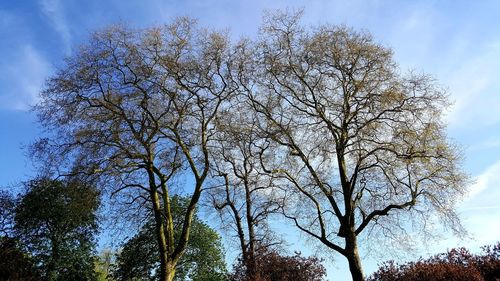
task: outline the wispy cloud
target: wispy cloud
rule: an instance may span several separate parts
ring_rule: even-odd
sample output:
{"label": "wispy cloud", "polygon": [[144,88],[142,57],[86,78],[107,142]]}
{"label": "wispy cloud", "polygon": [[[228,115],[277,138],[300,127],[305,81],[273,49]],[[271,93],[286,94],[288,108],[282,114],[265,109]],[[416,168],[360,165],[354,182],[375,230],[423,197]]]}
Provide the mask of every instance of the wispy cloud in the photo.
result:
{"label": "wispy cloud", "polygon": [[436,247],[432,249],[432,253],[442,252],[449,248],[458,247],[464,247],[478,251],[480,246],[486,245],[490,245],[498,241],[498,233],[500,233],[500,224],[495,223],[500,216],[500,204],[497,202],[500,197],[500,160],[487,167],[480,175],[476,177],[476,182],[471,186],[468,196],[458,207],[458,211],[460,215],[462,222],[469,234],[468,239],[462,239],[458,237],[449,237],[439,243]]}
{"label": "wispy cloud", "polygon": [[34,48],[30,45],[26,45],[20,49],[19,52],[11,57],[11,59],[0,63],[0,87],[2,90],[0,97],[0,108],[18,110],[26,110],[37,101],[37,98],[45,80],[51,71],[51,66],[45,58]]}
{"label": "wispy cloud", "polygon": [[462,221],[469,235],[462,238],[451,236],[446,239],[441,241],[431,249],[427,255],[434,254],[445,251],[448,249],[456,247],[464,247],[469,249],[474,252],[479,252],[481,246],[487,245],[491,245],[498,242],[498,233],[500,233],[500,224],[495,223],[500,215],[500,208],[490,208],[486,209],[467,210],[469,211],[462,210]]}
{"label": "wispy cloud", "polygon": [[463,219],[464,224],[469,231],[472,235],[473,240],[468,242],[467,245],[461,245],[469,247],[470,249],[479,248],[479,246],[488,245],[498,242],[498,235],[500,232],[500,224],[495,223],[500,215],[500,208],[497,206],[496,208],[478,209],[473,210],[469,209],[469,210],[463,213],[464,218]]}
{"label": "wispy cloud", "polygon": [[500,73],[500,42],[476,46],[482,53],[465,60],[461,63],[454,72],[450,73],[447,83],[450,87],[450,91],[456,103],[448,116],[448,121],[451,126],[461,128],[473,126],[477,129],[486,127],[494,124],[500,122],[500,100],[498,97],[500,93],[500,82],[498,79],[498,73]]}
{"label": "wispy cloud", "polygon": [[470,150],[476,151],[490,149],[500,148],[500,136],[499,136],[495,138],[490,138],[479,142],[474,144],[470,147]]}
{"label": "wispy cloud", "polygon": [[55,30],[59,33],[64,44],[66,53],[69,54],[71,51],[71,33],[66,20],[61,2],[62,1],[56,0],[41,0],[40,3],[41,9],[44,15],[49,19],[51,24]]}
{"label": "wispy cloud", "polygon": [[482,206],[470,207],[462,208],[461,211],[464,212],[474,211],[487,210],[496,210],[496,209],[500,210],[500,205],[490,205],[486,206]]}
{"label": "wispy cloud", "polygon": [[471,186],[467,200],[471,200],[481,192],[485,190],[490,188],[494,188],[498,185],[500,185],[500,160],[490,166],[480,174],[477,178],[475,183]]}

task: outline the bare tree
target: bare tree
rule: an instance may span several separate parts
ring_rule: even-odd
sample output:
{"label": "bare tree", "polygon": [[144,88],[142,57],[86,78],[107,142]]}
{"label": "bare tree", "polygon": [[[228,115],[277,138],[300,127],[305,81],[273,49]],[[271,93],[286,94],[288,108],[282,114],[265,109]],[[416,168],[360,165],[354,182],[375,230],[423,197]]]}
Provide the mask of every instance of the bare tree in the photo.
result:
{"label": "bare tree", "polygon": [[223,224],[233,231],[238,240],[241,253],[241,263],[245,268],[248,280],[255,280],[258,270],[257,257],[261,249],[267,249],[280,243],[269,225],[270,216],[277,213],[280,209],[280,203],[277,199],[276,193],[280,193],[274,185],[273,175],[265,172],[262,168],[260,161],[261,156],[267,148],[267,141],[257,134],[258,129],[253,118],[253,113],[247,103],[234,104],[230,112],[221,112],[225,117],[218,118],[216,123],[217,133],[216,141],[214,141],[213,157],[214,157],[212,169],[217,186],[210,191],[213,205],[219,213]]}
{"label": "bare tree", "polygon": [[263,25],[258,58],[260,87],[249,92],[248,96],[255,110],[263,121],[259,122],[263,135],[272,141],[267,151],[275,156],[263,161],[266,170],[280,178],[281,187],[297,191],[284,206],[283,213],[304,233],[344,256],[348,261],[353,280],[365,280],[358,251],[358,237],[367,230],[381,229],[385,234],[404,229],[408,219],[424,225],[435,212],[454,230],[461,231],[460,225],[453,208],[456,200],[464,191],[468,179],[460,168],[460,155],[458,149],[447,140],[441,112],[448,105],[445,93],[426,75],[400,74],[390,50],[376,43],[369,34],[355,32],[349,28],[325,25],[306,30],[300,23],[300,14],[275,13],[267,16]]}
{"label": "bare tree", "polygon": [[[161,280],[173,280],[176,266],[188,243],[193,214],[209,172],[210,163],[208,145],[213,134],[212,120],[234,89],[228,69],[231,64],[230,42],[225,34],[199,29],[191,19],[182,18],[163,27],[140,30],[132,30],[122,26],[113,27],[98,33],[72,57],[68,59],[66,65],[49,80],[36,108],[41,124],[50,132],[50,137],[39,141],[32,147],[33,155],[38,159],[42,159],[47,167],[58,167],[60,174],[77,174],[97,179],[112,195],[125,194],[131,204],[145,205],[154,216],[158,251],[161,263]],[[179,238],[174,238],[174,227],[170,203],[174,179],[180,175],[186,178],[185,182],[193,185],[183,187],[183,194],[190,194]]]}
{"label": "bare tree", "polygon": [[280,239],[277,238],[269,225],[270,216],[278,211],[280,207],[276,194],[279,190],[273,184],[273,176],[262,169],[260,159],[268,146],[268,141],[260,135],[255,113],[246,96],[253,88],[256,81],[253,76],[256,71],[255,50],[255,43],[244,38],[234,48],[234,66],[231,71],[235,82],[238,86],[238,93],[231,98],[230,105],[224,110],[220,111],[214,122],[216,131],[212,145],[212,153],[213,163],[211,171],[214,186],[209,193],[212,204],[219,213],[223,227],[237,238],[240,251],[240,264],[244,266],[248,280],[254,280],[258,269],[257,256],[261,249],[267,249],[280,244]]}
{"label": "bare tree", "polygon": [[[172,280],[176,265],[188,242],[193,213],[211,171],[221,178],[222,186],[214,195],[217,208],[227,210],[234,220],[243,253],[254,247],[258,234],[254,228],[265,223],[268,213],[276,208],[275,194],[283,197],[279,205],[280,211],[302,231],[347,258],[354,281],[364,279],[358,248],[358,239],[364,233],[380,230],[384,235],[404,232],[407,219],[425,227],[431,212],[436,212],[454,231],[461,231],[453,206],[464,190],[468,180],[460,168],[460,152],[447,140],[441,112],[448,104],[445,92],[425,75],[401,74],[392,58],[392,51],[376,43],[369,34],[355,32],[345,27],[325,26],[308,29],[300,26],[300,14],[273,13],[266,17],[259,40],[254,45],[242,43],[232,47],[225,34],[198,29],[191,20],[181,19],[165,27],[140,30],[114,27],[97,34],[49,81],[36,109],[42,125],[49,131],[50,137],[39,141],[32,147],[33,155],[48,168],[59,167],[59,174],[76,174],[98,180],[111,194],[128,199],[130,206],[144,206],[154,214],[162,280]],[[177,177],[192,185],[183,189],[190,197],[179,240],[174,238],[170,200]],[[211,170],[212,159],[218,164]]]}

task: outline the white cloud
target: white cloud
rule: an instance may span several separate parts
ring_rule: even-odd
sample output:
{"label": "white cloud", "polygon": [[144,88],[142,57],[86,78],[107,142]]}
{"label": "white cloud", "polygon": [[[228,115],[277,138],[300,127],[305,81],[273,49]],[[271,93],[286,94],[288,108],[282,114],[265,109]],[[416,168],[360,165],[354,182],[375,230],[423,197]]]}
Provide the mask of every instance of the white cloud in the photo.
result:
{"label": "white cloud", "polygon": [[63,9],[59,0],[41,0],[40,3],[41,9],[43,13],[50,21],[54,29],[58,32],[62,39],[64,44],[66,53],[69,54],[71,51],[71,34],[64,15]]}
{"label": "white cloud", "polygon": [[454,236],[450,236],[446,239],[441,241],[433,246],[432,248],[427,251],[426,256],[444,252],[450,248],[464,247],[468,249],[472,252],[479,253],[480,251],[480,247],[487,245],[493,245],[499,241],[498,233],[500,233],[500,224],[496,223],[500,214],[500,205],[499,208],[495,208],[486,210],[473,210],[463,211],[462,216],[462,222],[468,232],[468,237],[461,238]]}
{"label": "white cloud", "polygon": [[500,148],[500,136],[495,138],[490,138],[479,142],[474,144],[470,147],[470,150],[474,151],[490,149]]}
{"label": "white cloud", "polygon": [[491,245],[499,241],[498,235],[500,232],[500,224],[496,223],[500,215],[500,204],[495,206],[488,206],[473,208],[467,208],[460,210],[462,211],[463,223],[472,236],[470,240],[460,243],[461,245],[473,250],[479,250],[479,246]]}
{"label": "white cloud", "polygon": [[450,236],[440,242],[431,249],[429,249],[428,255],[446,251],[448,249],[456,247],[465,247],[474,252],[479,252],[481,246],[495,244],[499,239],[498,235],[500,232],[500,224],[497,223],[500,216],[500,160],[498,160],[483,171],[480,175],[476,177],[476,182],[471,187],[467,198],[457,207],[463,224],[469,235],[465,240],[454,236]]}
{"label": "white cloud", "polygon": [[[498,189],[496,185],[500,185],[500,160],[490,166],[476,178],[476,182],[470,187],[468,196],[466,200],[467,202],[472,200],[482,192],[486,190],[492,191]],[[484,208],[484,202],[483,202],[479,206]],[[491,192],[489,195],[492,196]],[[500,200],[500,198],[496,199]]]}
{"label": "white cloud", "polygon": [[35,49],[30,45],[26,45],[20,49],[19,53],[12,56],[10,60],[0,64],[0,87],[3,91],[0,94],[0,108],[19,110],[26,110],[36,102],[39,92],[42,87],[44,82],[51,70],[51,66],[45,58]]}
{"label": "white cloud", "polygon": [[432,28],[433,24],[435,24],[433,19],[434,13],[431,7],[414,7],[411,12],[401,19],[400,28],[403,32],[410,32],[414,33],[415,32],[419,33],[432,35]]}
{"label": "white cloud", "polygon": [[500,233],[500,224],[496,223],[500,215],[500,160],[487,167],[476,179],[476,183],[470,187],[469,195],[463,203],[459,207],[459,211],[466,229],[472,234],[473,239],[461,245],[471,248],[478,248],[479,246],[496,243],[498,240],[498,233]]}
{"label": "white cloud", "polygon": [[448,116],[448,121],[451,127],[465,128],[473,126],[476,129],[483,128],[500,122],[500,88],[500,82],[498,79],[498,73],[500,73],[500,44],[486,44],[477,48],[483,51],[474,57],[463,61],[454,72],[450,73],[445,84],[449,85],[452,97],[456,102]]}

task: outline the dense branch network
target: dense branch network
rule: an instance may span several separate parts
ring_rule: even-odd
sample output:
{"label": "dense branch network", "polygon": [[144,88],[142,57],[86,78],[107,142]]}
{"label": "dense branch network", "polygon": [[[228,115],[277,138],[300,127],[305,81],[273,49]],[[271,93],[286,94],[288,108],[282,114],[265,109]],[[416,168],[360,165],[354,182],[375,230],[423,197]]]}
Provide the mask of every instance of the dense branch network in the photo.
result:
{"label": "dense branch network", "polygon": [[[448,105],[446,94],[429,76],[414,73],[402,74],[393,60],[392,51],[376,43],[369,34],[356,32],[346,27],[325,25],[307,29],[300,24],[300,14],[275,12],[266,16],[258,40],[244,39],[233,45],[226,34],[198,28],[192,20],[183,18],[161,28],[133,30],[118,26],[96,34],[49,82],[36,109],[44,126],[53,133],[53,138],[41,140],[33,146],[34,155],[44,160],[44,167],[61,169],[58,173],[75,174],[97,180],[115,197],[125,199],[127,205],[145,209],[154,216],[156,236],[161,263],[162,280],[172,280],[177,262],[186,248],[194,212],[203,190],[207,190],[213,205],[231,224],[238,238],[243,260],[250,276],[256,267],[254,257],[258,247],[277,242],[266,236],[271,215],[280,213],[300,230],[347,258],[354,281],[364,279],[358,251],[358,238],[369,230],[380,229],[396,234],[404,232],[407,219],[421,220],[425,228],[429,211],[435,211],[455,230],[461,229],[453,209],[455,202],[465,190],[467,178],[460,169],[460,152],[447,140],[441,112]],[[170,201],[181,178],[192,184],[181,191],[189,195],[179,238],[175,239]]]}

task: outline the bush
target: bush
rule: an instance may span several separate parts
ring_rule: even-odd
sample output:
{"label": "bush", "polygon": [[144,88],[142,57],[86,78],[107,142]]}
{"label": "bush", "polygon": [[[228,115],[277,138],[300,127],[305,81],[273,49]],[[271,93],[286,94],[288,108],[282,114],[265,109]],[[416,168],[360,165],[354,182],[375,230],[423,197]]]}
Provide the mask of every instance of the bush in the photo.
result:
{"label": "bush", "polygon": [[485,281],[495,281],[500,280],[500,241],[496,245],[492,246],[486,246],[482,247],[484,254],[481,256],[476,257],[476,265],[484,278]]}
{"label": "bush", "polygon": [[497,281],[500,277],[500,242],[494,246],[482,247],[484,253],[481,255],[474,255],[464,248],[453,249],[443,254],[439,254],[427,259],[420,259],[416,262],[412,262],[400,265],[393,261],[389,261],[382,264],[377,271],[368,278],[368,281]]}
{"label": "bush", "polygon": [[274,250],[264,250],[259,252],[256,257],[256,276],[247,276],[246,268],[241,261],[235,265],[233,274],[230,278],[231,281],[288,281],[292,280],[297,281],[322,281],[326,273],[325,267],[321,264],[321,260],[316,257],[304,257],[299,253],[296,252],[294,256],[283,256]]}

